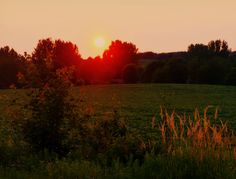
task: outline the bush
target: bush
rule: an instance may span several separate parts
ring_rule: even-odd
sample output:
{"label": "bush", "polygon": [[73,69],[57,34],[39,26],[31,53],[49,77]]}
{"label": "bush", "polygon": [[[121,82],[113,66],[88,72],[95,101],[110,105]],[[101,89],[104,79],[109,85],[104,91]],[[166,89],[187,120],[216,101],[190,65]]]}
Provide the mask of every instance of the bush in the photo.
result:
{"label": "bush", "polygon": [[29,95],[30,101],[27,106],[29,111],[31,112],[31,116],[27,118],[23,126],[23,132],[25,140],[31,145],[34,150],[38,151],[42,151],[47,150],[50,152],[54,152],[60,155],[64,155],[69,152],[69,147],[66,143],[67,128],[66,119],[70,119],[74,117],[74,110],[75,104],[70,100],[68,100],[69,94],[70,82],[68,79],[68,75],[66,67],[65,69],[58,70],[51,79],[45,84],[36,89],[33,89]]}
{"label": "bush", "polygon": [[80,123],[82,125],[79,130],[75,130],[73,135],[78,137],[74,138],[74,143],[76,145],[75,149],[80,152],[80,154],[83,158],[90,159],[94,159],[101,155],[106,158],[106,155],[111,148],[112,146],[115,142],[117,138],[123,137],[127,135],[127,127],[125,121],[119,116],[118,112],[114,111],[115,112],[110,112],[105,114],[105,116],[99,119],[94,119],[90,118],[93,116],[87,116],[81,117],[85,119],[84,121]]}

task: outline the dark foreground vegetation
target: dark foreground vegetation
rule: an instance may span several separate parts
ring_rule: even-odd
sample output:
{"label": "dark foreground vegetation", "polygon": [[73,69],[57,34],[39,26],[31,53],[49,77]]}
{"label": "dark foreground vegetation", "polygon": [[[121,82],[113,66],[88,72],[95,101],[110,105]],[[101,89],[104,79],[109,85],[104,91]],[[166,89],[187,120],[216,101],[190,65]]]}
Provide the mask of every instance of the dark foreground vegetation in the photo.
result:
{"label": "dark foreground vegetation", "polygon": [[23,87],[17,80],[17,76],[22,78],[28,84],[29,81],[34,81],[30,85],[35,88],[39,82],[47,82],[49,77],[45,68],[49,68],[52,73],[61,68],[73,68],[73,77],[72,81],[74,85],[89,84],[131,83],[180,83],[203,84],[213,84],[236,85],[236,57],[235,52],[231,52],[228,46],[227,42],[219,40],[209,42],[208,45],[200,44],[191,44],[186,52],[164,53],[157,54],[152,52],[139,53],[137,48],[134,44],[125,42],[118,40],[112,42],[108,49],[104,51],[102,57],[98,56],[93,58],[82,59],[77,46],[73,43],[60,40],[54,40],[47,38],[39,41],[32,54],[19,55],[14,49],[10,49],[8,46],[0,48],[0,88],[8,88],[11,86]]}
{"label": "dark foreground vegetation", "polygon": [[[38,88],[32,88],[18,92],[19,99],[9,100],[8,105],[2,108],[0,134],[1,138],[0,149],[0,178],[191,178],[236,178],[236,162],[235,135],[225,122],[221,122],[218,118],[218,110],[208,116],[208,107],[200,115],[197,109],[189,116],[180,114],[160,108],[160,114],[153,115],[148,127],[152,135],[143,135],[140,130],[131,130],[129,121],[121,116],[118,108],[114,107],[99,117],[94,117],[92,108],[86,105],[81,97],[73,96],[71,78],[71,70],[63,68],[51,73],[47,83],[37,83]],[[20,95],[27,95],[24,100],[20,99]]]}

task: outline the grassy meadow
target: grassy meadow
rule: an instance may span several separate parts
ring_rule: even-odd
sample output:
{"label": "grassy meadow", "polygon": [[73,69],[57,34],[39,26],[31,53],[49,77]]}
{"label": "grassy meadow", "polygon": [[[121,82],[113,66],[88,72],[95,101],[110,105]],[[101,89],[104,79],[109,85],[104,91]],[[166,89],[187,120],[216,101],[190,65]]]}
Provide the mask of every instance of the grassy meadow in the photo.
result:
{"label": "grassy meadow", "polygon": [[117,85],[98,85],[84,86],[74,89],[74,93],[79,95],[80,94],[86,103],[94,109],[94,114],[98,116],[110,111],[114,108],[120,111],[121,116],[128,118],[131,125],[140,125],[140,127],[144,127],[146,123],[150,123],[153,116],[159,117],[160,106],[167,108],[169,112],[174,110],[179,114],[187,113],[188,114],[193,114],[195,107],[202,111],[209,105],[209,114],[212,114],[216,107],[219,109],[219,118],[222,120],[227,120],[232,128],[236,129],[236,118],[235,114],[236,110],[236,86],[203,85],[181,84],[119,84]]}

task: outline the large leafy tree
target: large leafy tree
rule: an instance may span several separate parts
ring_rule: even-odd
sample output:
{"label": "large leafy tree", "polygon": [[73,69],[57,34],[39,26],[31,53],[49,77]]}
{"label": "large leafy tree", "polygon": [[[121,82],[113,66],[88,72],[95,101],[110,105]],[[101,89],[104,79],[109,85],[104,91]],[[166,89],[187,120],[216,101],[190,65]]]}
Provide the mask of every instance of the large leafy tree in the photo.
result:
{"label": "large leafy tree", "polygon": [[79,53],[77,45],[76,45],[71,42],[67,42],[60,40],[56,40],[55,43],[53,51],[53,56],[52,58],[56,67],[57,68],[61,68],[73,66],[78,66],[82,59],[81,60],[81,56]]}
{"label": "large leafy tree", "polygon": [[37,64],[43,64],[48,60],[52,58],[55,45],[53,41],[49,38],[45,39],[39,40],[37,45],[32,54],[32,61]]}
{"label": "large leafy tree", "polygon": [[52,39],[48,38],[47,39],[39,40],[39,41],[32,55],[32,59],[34,63],[39,64],[45,65],[48,61],[52,61],[55,68],[62,68],[71,66],[76,65],[78,65],[81,60],[81,56],[79,53],[77,45],[73,44],[72,42],[68,42],[60,40],[61,39],[53,41]]}
{"label": "large leafy tree", "polygon": [[138,50],[136,46],[134,44],[126,42],[123,42],[119,40],[115,40],[117,41],[112,41],[111,45],[109,47],[103,54],[103,59],[106,61],[110,62],[112,68],[114,68],[113,70],[118,74],[116,75],[120,76],[123,68],[128,64],[133,63],[137,63],[137,54]]}
{"label": "large leafy tree", "polygon": [[32,83],[38,83],[47,81],[50,77],[49,72],[53,70],[52,67],[52,59],[54,51],[54,47],[55,45],[53,41],[49,38],[45,39],[39,40],[37,45],[32,54],[32,63],[27,70],[28,72],[28,76],[27,76]]}
{"label": "large leafy tree", "polygon": [[63,41],[59,39],[54,41],[52,39],[48,38],[46,39],[39,40],[39,41],[37,45],[32,54],[32,65],[30,68],[30,76],[33,73],[38,82],[45,82],[49,80],[51,75],[58,69],[65,68],[73,67],[77,68],[82,59],[77,46],[71,42],[69,42]]}

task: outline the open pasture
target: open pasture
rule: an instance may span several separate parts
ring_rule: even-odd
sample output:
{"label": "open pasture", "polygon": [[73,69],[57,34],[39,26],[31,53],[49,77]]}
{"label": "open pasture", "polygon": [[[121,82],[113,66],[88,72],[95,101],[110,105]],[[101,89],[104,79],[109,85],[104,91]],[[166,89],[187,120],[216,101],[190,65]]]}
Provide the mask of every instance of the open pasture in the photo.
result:
{"label": "open pasture", "polygon": [[140,128],[141,127],[149,126],[154,115],[159,119],[160,106],[167,108],[169,112],[174,110],[179,114],[187,113],[192,115],[196,107],[202,113],[205,108],[209,105],[209,115],[214,114],[216,108],[219,108],[219,119],[227,122],[232,128],[236,129],[236,87],[230,86],[205,85],[177,84],[118,84],[116,85],[92,85],[79,87],[74,89],[74,93],[77,95],[81,95],[88,106],[91,106],[96,117],[102,115],[106,112],[109,112],[115,109],[119,112],[121,116],[127,118],[130,125],[131,126]]}

